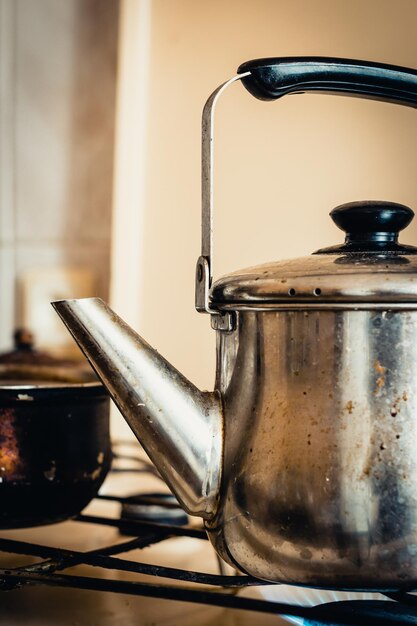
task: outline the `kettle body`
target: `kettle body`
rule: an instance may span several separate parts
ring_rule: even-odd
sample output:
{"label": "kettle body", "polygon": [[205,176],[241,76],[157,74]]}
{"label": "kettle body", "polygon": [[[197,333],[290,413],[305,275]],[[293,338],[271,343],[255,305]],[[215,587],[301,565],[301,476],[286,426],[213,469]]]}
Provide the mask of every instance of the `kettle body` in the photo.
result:
{"label": "kettle body", "polygon": [[231,333],[218,332],[217,379],[216,386],[222,393],[225,416],[224,462],[220,504],[215,516],[206,522],[208,534],[216,549],[224,558],[242,570],[262,579],[325,588],[391,590],[417,583],[417,389],[417,361],[410,350],[417,340],[417,311],[359,310],[283,311],[239,312],[236,330]]}
{"label": "kettle body", "polygon": [[[417,344],[417,308],[406,304],[360,308],[344,304],[341,308],[289,308],[237,311],[233,331],[217,331],[217,367],[215,391],[205,392],[178,383],[179,373],[119,319],[102,301],[96,298],[53,303],[163,477],[188,512],[202,517],[211,542],[222,558],[243,572],[264,580],[325,588],[390,591],[417,587],[417,362],[414,351]],[[114,337],[109,346],[102,343],[103,336]]]}

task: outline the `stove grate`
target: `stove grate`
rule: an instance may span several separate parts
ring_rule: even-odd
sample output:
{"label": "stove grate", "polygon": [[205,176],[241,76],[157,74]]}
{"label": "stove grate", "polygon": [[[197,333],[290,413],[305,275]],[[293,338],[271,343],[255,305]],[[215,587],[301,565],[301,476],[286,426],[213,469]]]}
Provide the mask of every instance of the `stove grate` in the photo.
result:
{"label": "stove grate", "polygon": [[[362,616],[358,611],[353,615],[346,607],[350,602],[334,603],[330,613],[328,604],[309,607],[238,596],[238,589],[271,584],[249,576],[237,575],[210,574],[150,564],[117,557],[175,537],[190,537],[203,541],[208,540],[204,530],[175,524],[161,524],[148,521],[120,519],[89,515],[80,515],[74,520],[80,524],[113,526],[123,534],[131,536],[128,540],[89,551],[82,552],[0,537],[0,552],[42,559],[38,562],[8,569],[0,569],[0,591],[13,591],[28,585],[43,585],[92,590],[189,602],[250,611],[302,618],[305,624],[341,624],[355,626],[370,626],[369,603],[363,601],[364,611]],[[378,624],[382,626],[402,623],[417,624],[417,597],[409,592],[385,594],[392,602],[379,602]],[[94,566],[102,571],[121,571],[153,577],[156,582],[140,582],[133,580],[120,580],[94,576],[69,574],[64,571],[77,565]],[[105,495],[97,497],[123,504],[125,497]],[[118,471],[149,471],[146,463],[134,468],[119,468]],[[160,581],[161,578],[174,580],[182,585],[169,584]],[[381,610],[381,604],[391,609],[395,606],[396,612]],[[146,503],[147,495],[141,497],[142,504]],[[156,502],[152,496],[149,500],[150,506]],[[172,503],[166,502],[165,507],[172,508]],[[354,601],[355,606],[362,601]]]}

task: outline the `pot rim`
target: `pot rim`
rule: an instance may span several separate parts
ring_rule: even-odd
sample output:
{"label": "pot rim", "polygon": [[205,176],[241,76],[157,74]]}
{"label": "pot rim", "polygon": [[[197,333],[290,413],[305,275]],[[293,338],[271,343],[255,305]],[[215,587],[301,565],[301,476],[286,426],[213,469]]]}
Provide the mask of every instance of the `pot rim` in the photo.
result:
{"label": "pot rim", "polygon": [[83,365],[79,366],[59,366],[18,363],[0,364],[0,395],[15,393],[24,393],[28,391],[34,392],[38,394],[43,394],[51,392],[56,393],[70,393],[78,391],[82,393],[98,391],[104,390],[104,387],[92,369],[86,369]]}
{"label": "pot rim", "polygon": [[109,396],[105,388],[99,380],[95,382],[71,383],[40,384],[4,385],[0,384],[0,404],[16,403],[29,405],[35,401],[56,402],[63,400],[69,402],[78,400],[93,399],[109,399]]}

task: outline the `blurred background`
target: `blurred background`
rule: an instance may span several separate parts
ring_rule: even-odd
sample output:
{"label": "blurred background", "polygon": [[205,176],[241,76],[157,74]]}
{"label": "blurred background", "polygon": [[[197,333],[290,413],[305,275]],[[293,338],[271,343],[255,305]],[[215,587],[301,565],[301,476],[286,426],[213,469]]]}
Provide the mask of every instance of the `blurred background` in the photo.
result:
{"label": "blurred background", "polygon": [[[0,311],[0,348],[9,349],[14,327],[27,325],[35,334],[39,346],[58,353],[73,354],[73,344],[48,304],[51,299],[100,295],[170,361],[200,388],[213,388],[215,361],[215,338],[208,317],[194,312],[194,270],[200,251],[200,115],[206,99],[219,84],[233,76],[240,62],[257,57],[311,55],[348,57],[417,67],[417,6],[414,0],[236,0],[204,2],[189,0],[0,0],[0,280],[2,300]],[[416,149],[417,129],[415,110],[371,101],[315,95],[292,97],[273,103],[256,101],[237,83],[223,96],[216,119],[215,224],[215,277],[247,265],[312,253],[317,248],[342,242],[343,236],[327,216],[333,206],[353,200],[386,199],[417,207]],[[417,244],[417,223],[410,226],[401,241]],[[121,418],[115,415],[113,426],[118,435],[125,429]]]}

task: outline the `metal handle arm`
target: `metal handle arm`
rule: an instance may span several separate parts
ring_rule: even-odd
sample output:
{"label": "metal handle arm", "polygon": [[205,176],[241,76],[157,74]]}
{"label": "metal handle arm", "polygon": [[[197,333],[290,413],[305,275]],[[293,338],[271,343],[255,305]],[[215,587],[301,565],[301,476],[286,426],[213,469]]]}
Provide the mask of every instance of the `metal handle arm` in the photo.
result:
{"label": "metal handle arm", "polygon": [[223,316],[217,311],[210,309],[209,294],[212,282],[212,249],[213,213],[213,173],[214,139],[214,112],[219,97],[228,86],[250,74],[246,72],[235,76],[217,88],[211,95],[204,106],[202,118],[202,226],[201,255],[197,261],[196,274],[195,304],[197,311],[211,313],[217,317],[213,324],[219,328],[223,326],[229,328],[231,324],[228,315]]}
{"label": "metal handle arm", "polygon": [[356,60],[314,57],[254,59],[239,66],[237,75],[216,89],[206,102],[202,118],[202,247],[196,270],[196,298],[195,302],[197,311],[211,313],[214,328],[229,330],[233,325],[230,316],[211,308],[209,298],[212,281],[212,244],[214,111],[219,97],[227,87],[236,81],[241,80],[248,91],[257,98],[264,100],[275,100],[287,94],[314,91],[380,100],[417,108],[417,70],[390,65]]}

